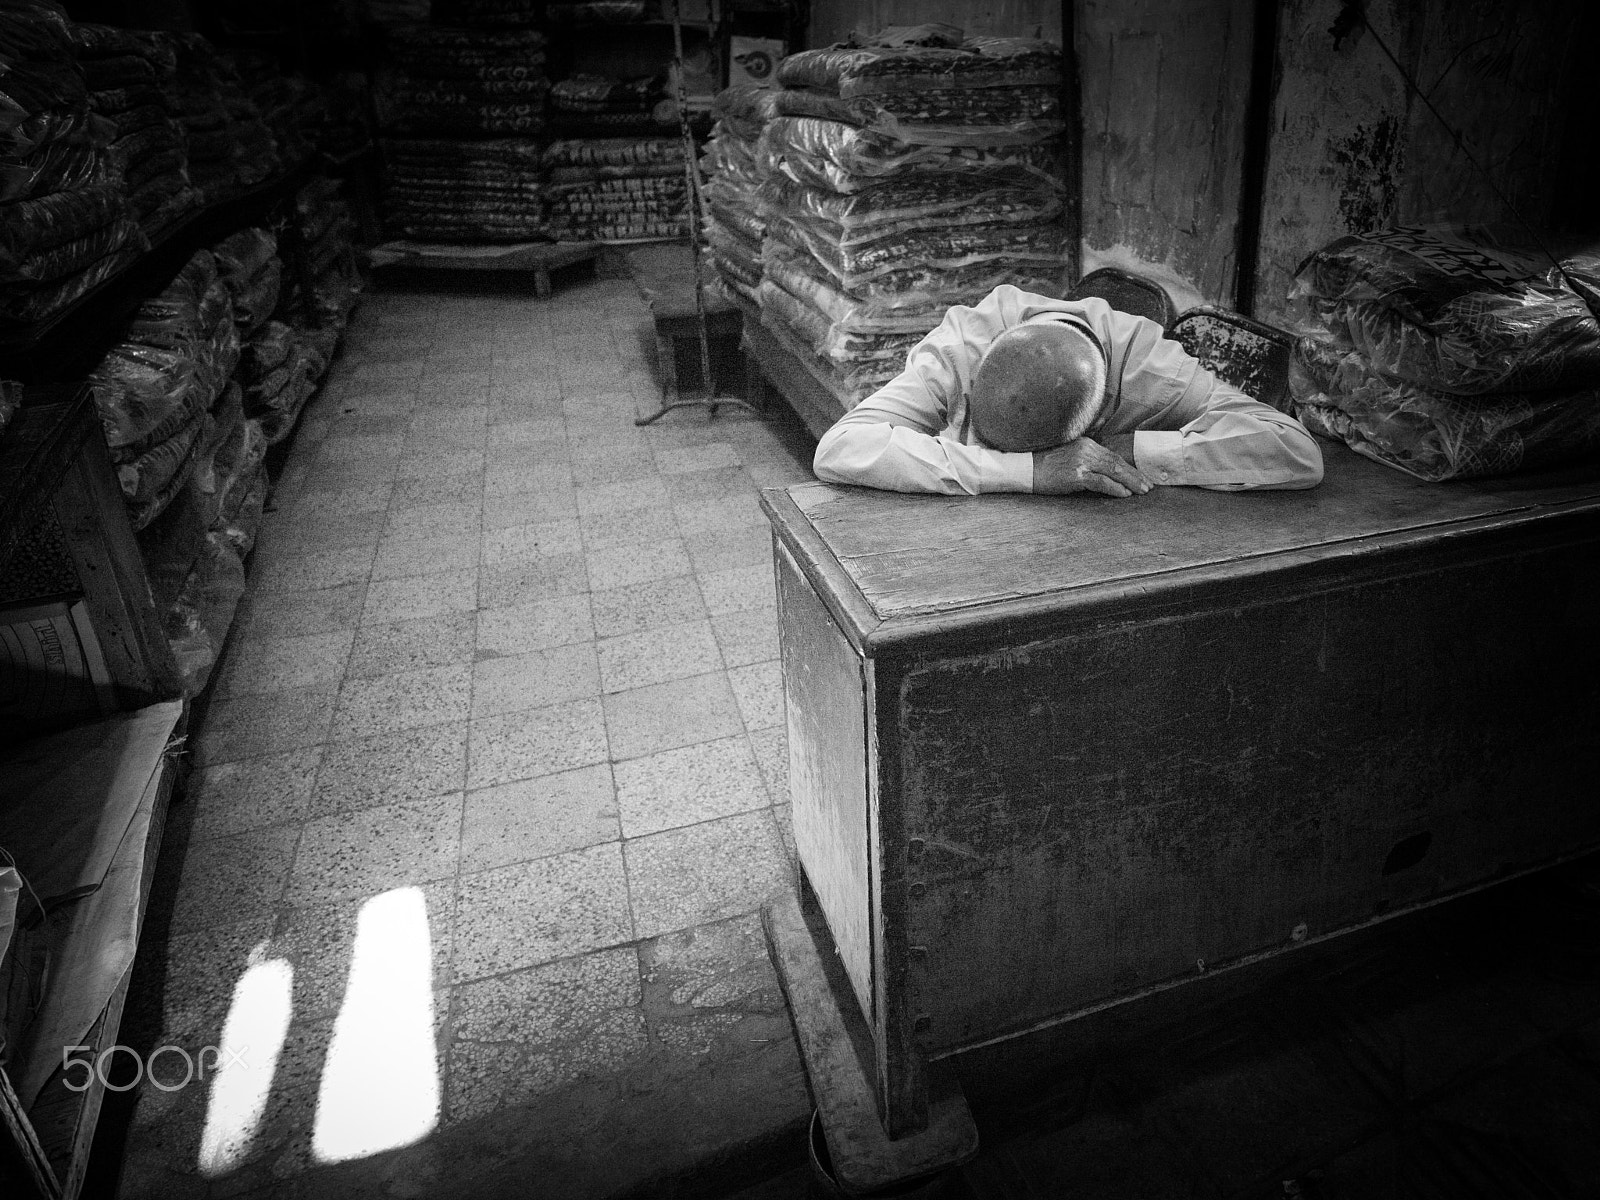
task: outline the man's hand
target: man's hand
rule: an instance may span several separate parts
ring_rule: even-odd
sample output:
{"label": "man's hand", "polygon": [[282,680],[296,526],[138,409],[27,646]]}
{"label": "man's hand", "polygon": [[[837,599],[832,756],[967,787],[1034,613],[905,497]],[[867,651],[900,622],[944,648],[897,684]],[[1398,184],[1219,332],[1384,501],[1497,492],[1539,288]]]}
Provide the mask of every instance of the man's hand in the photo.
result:
{"label": "man's hand", "polygon": [[1149,492],[1151,484],[1135,467],[1111,450],[1088,438],[1080,438],[1061,447],[1033,453],[1034,473],[1033,492],[1037,494],[1065,494],[1081,491],[1091,491],[1118,498]]}

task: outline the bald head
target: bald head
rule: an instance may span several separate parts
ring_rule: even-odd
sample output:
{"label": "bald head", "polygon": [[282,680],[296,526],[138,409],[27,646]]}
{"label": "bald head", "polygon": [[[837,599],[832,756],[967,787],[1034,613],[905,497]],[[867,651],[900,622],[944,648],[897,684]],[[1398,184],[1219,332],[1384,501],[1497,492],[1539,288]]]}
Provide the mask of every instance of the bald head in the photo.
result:
{"label": "bald head", "polygon": [[1103,405],[1108,367],[1099,345],[1081,326],[1061,321],[1028,322],[1008,329],[992,342],[974,373],[969,401],[974,433],[987,446],[1002,451],[1033,451],[1057,447],[1085,435]]}

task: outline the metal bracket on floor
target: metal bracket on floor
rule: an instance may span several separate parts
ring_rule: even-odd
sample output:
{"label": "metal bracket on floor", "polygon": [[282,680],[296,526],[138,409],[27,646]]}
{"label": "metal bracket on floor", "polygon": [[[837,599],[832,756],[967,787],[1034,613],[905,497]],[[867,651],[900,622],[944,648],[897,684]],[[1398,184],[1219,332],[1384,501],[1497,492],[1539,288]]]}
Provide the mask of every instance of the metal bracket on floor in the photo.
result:
{"label": "metal bracket on floor", "polygon": [[711,416],[715,416],[719,407],[725,405],[735,406],[746,409],[756,415],[762,415],[762,410],[749,402],[735,397],[710,397],[687,400],[678,400],[664,403],[654,412],[644,417],[636,418],[634,422],[636,426],[648,425],[675,409],[691,407],[704,407],[708,409]]}

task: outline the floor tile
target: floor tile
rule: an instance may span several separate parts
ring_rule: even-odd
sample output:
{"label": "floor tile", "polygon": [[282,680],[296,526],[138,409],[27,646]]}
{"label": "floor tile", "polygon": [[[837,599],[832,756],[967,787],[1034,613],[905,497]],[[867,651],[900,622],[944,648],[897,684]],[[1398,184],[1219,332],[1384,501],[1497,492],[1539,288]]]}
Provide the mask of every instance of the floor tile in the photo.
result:
{"label": "floor tile", "polygon": [[590,585],[596,591],[608,590],[646,581],[691,573],[692,567],[682,540],[674,538],[652,543],[611,546],[590,550],[586,555]]}
{"label": "floor tile", "polygon": [[499,567],[479,567],[479,606],[485,610],[519,606],[531,602],[585,593],[590,585],[585,556],[579,553],[555,555]]}
{"label": "floor tile", "polygon": [[475,720],[471,723],[468,786],[473,789],[570,770],[605,761],[607,754],[606,723],[599,700],[585,700],[539,708],[504,716]]}
{"label": "floor tile", "polygon": [[482,503],[475,500],[468,502],[437,502],[411,507],[390,507],[383,536],[386,541],[401,539],[469,539],[477,536],[482,524]]}
{"label": "floor tile", "polygon": [[190,842],[184,849],[170,929],[175,935],[206,927],[268,917],[283,896],[301,830],[298,825],[279,825],[229,836]]}
{"label": "floor tile", "polygon": [[461,570],[376,581],[368,585],[362,616],[362,622],[388,622],[472,610],[477,607],[477,571]]}
{"label": "floor tile", "polygon": [[577,521],[570,519],[559,519],[532,524],[491,529],[483,534],[482,560],[485,565],[499,567],[556,555],[562,555],[579,551],[583,546]]}
{"label": "floor tile", "polygon": [[785,803],[789,800],[788,769],[789,763],[787,733],[785,726],[780,724],[752,732],[748,735],[757,764],[774,803]]}
{"label": "floor tile", "polygon": [[456,874],[463,798],[460,792],[415,803],[339,813],[311,820],[304,827],[287,894],[289,904],[304,905],[367,898],[387,890],[450,878]]}
{"label": "floor tile", "polygon": [[597,643],[601,684],[606,692],[617,692],[720,670],[723,664],[710,623],[705,620],[658,627],[602,640]]}
{"label": "floor tile", "polygon": [[703,470],[711,468],[739,465],[740,459],[736,447],[726,442],[709,441],[703,444],[656,450],[655,458],[659,468],[664,474],[677,474]]}
{"label": "floor tile", "polygon": [[371,578],[374,583],[423,575],[475,572],[478,564],[478,533],[474,531],[466,535],[411,538],[402,537],[386,538],[378,545],[371,569]]}
{"label": "floor tile", "polygon": [[598,765],[468,792],[462,834],[462,873],[468,873],[618,840],[620,834],[616,798],[609,766]]}
{"label": "floor tile", "polygon": [[270,563],[270,569],[255,568],[252,572],[252,584],[257,595],[276,593],[310,591],[363,583],[370,573],[374,555],[373,546],[359,546],[295,555],[286,555]]}
{"label": "floor tile", "polygon": [[471,709],[471,664],[459,663],[453,665],[401,672],[365,679],[347,679],[339,691],[338,705],[329,728],[329,740],[347,741],[466,719]]}
{"label": "floor tile", "polygon": [[706,609],[694,577],[686,574],[662,579],[650,580],[604,591],[595,591],[591,596],[595,634],[600,638],[620,636],[666,625],[673,625],[706,618]]}
{"label": "floor tile", "polygon": [[[160,1033],[163,1042],[193,1048],[217,1044],[232,1002],[235,985],[250,964],[250,955],[259,947],[271,945],[276,917],[266,909],[256,916],[170,936],[166,941],[140,940],[136,973],[148,962],[157,964],[164,987],[145,993],[128,993],[122,1028],[140,1028]],[[183,1070],[181,1063],[173,1063],[173,1074],[181,1079]],[[169,1063],[161,1062],[163,1080]]]}
{"label": "floor tile", "polygon": [[478,659],[523,654],[543,649],[592,640],[593,631],[589,597],[583,593],[544,599],[505,608],[486,609],[478,613],[476,651]]}
{"label": "floor tile", "polygon": [[680,531],[684,536],[715,531],[734,531],[750,527],[768,528],[768,519],[761,510],[757,496],[752,493],[747,495],[730,496],[711,501],[696,501],[675,505],[671,511]]}
{"label": "floor tile", "polygon": [[754,731],[782,725],[784,721],[784,697],[781,665],[775,660],[728,669],[728,678],[738,702],[738,707],[748,730]]}
{"label": "floor tile", "polygon": [[748,500],[757,494],[754,485],[742,468],[733,465],[666,475],[664,479],[673,506],[715,505],[725,501]]}
{"label": "floor tile", "polygon": [[575,494],[571,489],[552,489],[542,491],[518,493],[495,498],[484,505],[483,521],[485,530],[495,530],[516,526],[575,519],[578,514],[575,501]]}
{"label": "floor tile", "polygon": [[334,491],[303,491],[291,498],[275,492],[272,498],[278,509],[291,517],[307,516],[316,513],[347,512],[384,512],[389,507],[394,490],[392,482]]}
{"label": "floor tile", "polygon": [[645,1007],[653,1038],[675,1058],[701,1063],[712,1055],[743,1055],[752,1042],[792,1038],[787,1009],[759,915],[752,913],[698,925],[644,942],[639,949]]}
{"label": "floor tile", "polygon": [[496,498],[511,495],[552,491],[570,491],[575,486],[570,462],[551,460],[532,468],[519,464],[499,465],[484,471],[484,489],[486,509],[492,507],[491,501]]}
{"label": "floor tile", "polygon": [[[250,594],[240,608],[233,636],[260,638],[309,635],[353,628],[360,619],[364,603],[366,586],[363,582],[338,587],[301,592],[295,591]],[[263,565],[257,568],[265,573],[268,568]]]}
{"label": "floor tile", "polygon": [[210,701],[201,722],[194,748],[197,763],[203,765],[248,758],[312,746],[324,741],[332,718],[337,691],[332,685]]}
{"label": "floor tile", "polygon": [[600,696],[600,677],[594,643],[585,641],[521,655],[501,656],[485,659],[475,664],[473,676],[472,716],[476,718],[500,715],[552,704]]}
{"label": "floor tile", "polygon": [[776,606],[776,588],[774,574],[770,564],[758,564],[751,566],[729,568],[697,576],[706,610],[714,616]]}
{"label": "floor tile", "polygon": [[[634,938],[620,843],[615,842],[462,876],[456,922],[455,978],[459,981],[477,979],[627,942]],[[518,931],[513,939],[503,935],[509,928]]]}
{"label": "floor tile", "polygon": [[587,460],[574,456],[572,474],[575,484],[580,487],[590,487],[633,479],[651,474],[655,469],[654,462],[646,450],[632,453],[603,454]]}
{"label": "floor tile", "polygon": [[218,699],[336,684],[342,676],[354,637],[352,629],[327,633],[263,639],[247,638],[230,643],[211,685],[213,697]]}
{"label": "floor tile", "polygon": [[[283,930],[271,940],[271,955],[287,959],[293,969],[292,1002],[295,1020],[335,1016],[344,1000],[362,906],[373,896],[364,895],[351,899],[300,905],[285,909]],[[429,952],[436,984],[442,987],[450,983],[456,889],[454,879],[415,885],[423,896],[428,929]]]}
{"label": "floor tile", "polygon": [[762,809],[628,841],[625,848],[633,914],[638,937],[648,937],[752,911],[789,882],[787,869],[769,813]]}
{"label": "floor tile", "polygon": [[757,608],[749,611],[719,615],[712,618],[711,623],[725,663],[730,668],[778,658],[779,652],[779,638],[776,608]]}
{"label": "floor tile", "polygon": [[191,839],[227,835],[301,819],[307,811],[324,747],[318,745],[271,755],[222,763],[196,771],[187,785],[186,799],[193,807],[195,817],[189,831]]}
{"label": "floor tile", "polygon": [[[269,556],[311,553],[334,549],[376,545],[386,514],[374,511],[350,513],[329,512],[291,517],[280,512],[263,521],[259,537],[259,549]],[[338,475],[355,486],[363,472],[340,467]]]}
{"label": "floor tile", "polygon": [[590,550],[617,545],[660,542],[678,536],[678,527],[672,510],[664,505],[611,510],[585,514],[580,519],[584,547]]}
{"label": "floor tile", "polygon": [[398,621],[363,623],[357,631],[346,669],[347,678],[367,678],[404,671],[472,662],[476,640],[477,618],[474,612],[459,612]]}
{"label": "floor tile", "polygon": [[459,474],[400,479],[392,487],[392,502],[395,507],[404,508],[440,503],[451,504],[476,503],[483,497],[484,476],[482,471],[471,470]]}
{"label": "floor tile", "polygon": [[717,672],[604,696],[605,718],[612,758],[619,761],[744,732],[738,708],[725,672]]}
{"label": "floor tile", "polygon": [[463,720],[328,744],[324,751],[309,805],[315,815],[401,803],[413,803],[464,788],[466,778],[467,726]]}
{"label": "floor tile", "polygon": [[618,808],[624,836],[632,838],[734,814],[769,804],[769,795],[746,738],[738,736],[684,747],[617,763],[614,768]]}
{"label": "floor tile", "polygon": [[575,488],[575,497],[580,515],[587,516],[647,506],[665,508],[671,505],[664,481],[654,471],[643,476],[614,483]]}
{"label": "floor tile", "polygon": [[737,567],[757,565],[770,565],[772,558],[772,535],[770,529],[759,526],[747,526],[738,529],[687,534],[683,539],[696,573],[703,575]]}
{"label": "floor tile", "polygon": [[480,471],[484,466],[485,459],[482,447],[474,449],[454,447],[420,452],[403,457],[399,460],[395,473],[396,480],[416,479]]}

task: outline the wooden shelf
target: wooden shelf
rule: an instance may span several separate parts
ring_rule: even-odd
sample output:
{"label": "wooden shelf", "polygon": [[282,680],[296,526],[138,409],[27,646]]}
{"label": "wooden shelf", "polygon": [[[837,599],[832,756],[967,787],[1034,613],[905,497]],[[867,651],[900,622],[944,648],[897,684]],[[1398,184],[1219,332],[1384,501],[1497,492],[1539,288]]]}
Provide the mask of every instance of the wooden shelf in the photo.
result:
{"label": "wooden shelf", "polygon": [[[186,731],[187,707],[182,701],[173,701],[75,730],[69,737],[122,747],[93,782],[103,787],[107,813],[127,805],[132,817],[125,828],[113,831],[119,840],[100,888],[72,902],[52,917],[68,924],[53,961],[63,964],[81,950],[95,962],[131,928],[135,946],[144,920],[177,768],[171,749]],[[8,1141],[0,1150],[0,1195],[70,1200],[78,1195],[85,1175],[95,1126],[105,1089],[99,1072],[92,1073],[90,1085],[79,1091],[77,1073],[58,1068],[44,1080],[24,1111],[14,1080],[0,1073],[0,1135]],[[100,1011],[79,1041],[93,1059],[116,1042],[131,972],[131,963],[107,989]],[[102,740],[94,738],[103,724],[138,722],[144,735],[136,739],[110,734]],[[36,1026],[48,1016],[44,1010],[33,1019]],[[139,788],[136,799],[123,789]],[[47,992],[47,1002],[61,998]]]}
{"label": "wooden shelf", "polygon": [[0,323],[0,374],[29,383],[57,382],[82,378],[96,365],[119,336],[141,303],[167,286],[196,251],[243,227],[267,220],[280,203],[291,196],[313,176],[314,168],[310,162],[188,215],[160,237],[149,251],[48,319],[28,324]]}

